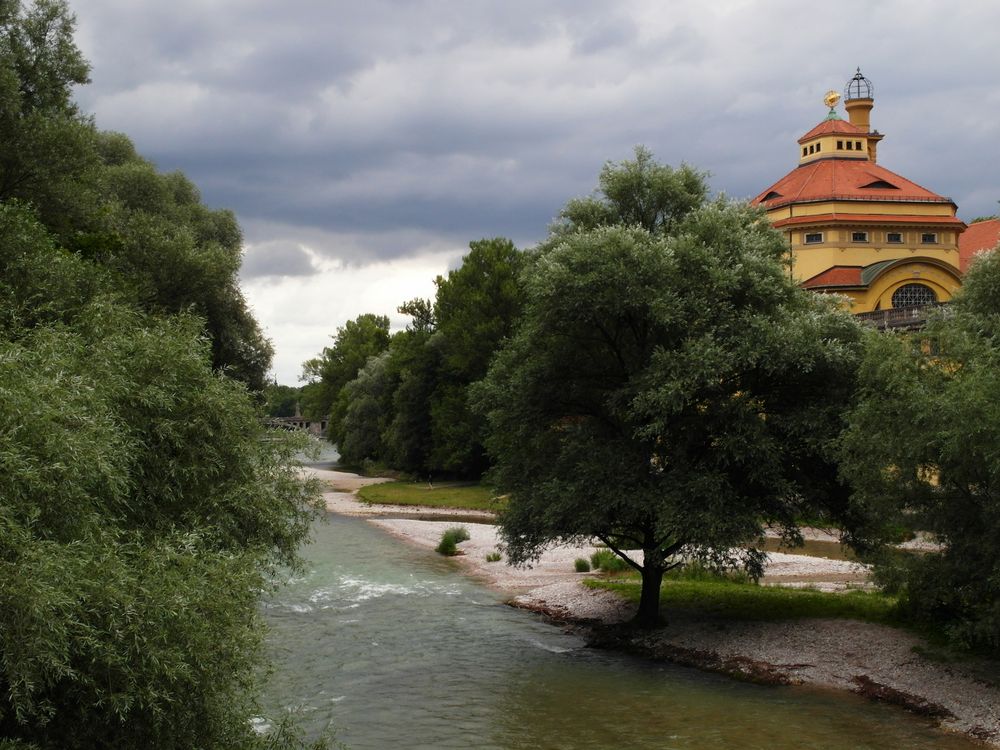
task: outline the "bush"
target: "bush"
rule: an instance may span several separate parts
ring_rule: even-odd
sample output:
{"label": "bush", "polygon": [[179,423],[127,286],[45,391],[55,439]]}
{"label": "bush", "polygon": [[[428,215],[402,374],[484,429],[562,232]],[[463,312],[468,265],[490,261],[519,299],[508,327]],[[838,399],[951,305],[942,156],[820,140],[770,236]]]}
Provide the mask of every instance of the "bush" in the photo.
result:
{"label": "bush", "polygon": [[494,551],[487,554],[485,559],[488,563],[497,562],[501,561],[502,557],[498,551]]}
{"label": "bush", "polygon": [[743,570],[723,569],[713,569],[698,561],[692,561],[664,573],[665,579],[689,581],[714,582],[727,582],[739,584],[756,585],[754,579]]}
{"label": "bush", "polygon": [[602,570],[609,573],[620,572],[628,569],[628,565],[624,560],[609,549],[600,549],[591,555],[590,563],[594,570]]}
{"label": "bush", "polygon": [[457,544],[461,542],[466,541],[470,538],[468,531],[463,527],[452,527],[444,532],[440,542],[436,549],[437,552],[446,556],[454,556],[458,554]]}
{"label": "bush", "polygon": [[591,568],[590,563],[584,558],[577,558],[574,562],[574,567],[576,572],[583,573],[590,572]]}

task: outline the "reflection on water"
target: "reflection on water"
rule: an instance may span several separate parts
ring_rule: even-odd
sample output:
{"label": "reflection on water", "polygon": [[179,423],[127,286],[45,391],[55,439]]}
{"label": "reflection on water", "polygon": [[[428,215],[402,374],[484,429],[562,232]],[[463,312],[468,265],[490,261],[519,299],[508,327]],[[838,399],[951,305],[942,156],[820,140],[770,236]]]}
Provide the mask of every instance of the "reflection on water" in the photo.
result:
{"label": "reflection on water", "polygon": [[797,689],[753,686],[701,672],[586,648],[581,641],[529,614],[503,605],[497,595],[459,575],[453,561],[401,545],[360,519],[333,517],[316,529],[316,543],[307,548],[309,572],[284,587],[265,604],[265,616],[271,626],[270,651],[277,668],[264,701],[273,715],[288,708],[300,708],[305,725],[317,733],[331,723],[351,750],[398,748],[592,749],[601,748],[969,748],[973,744],[939,732],[900,710],[868,703],[852,696]]}

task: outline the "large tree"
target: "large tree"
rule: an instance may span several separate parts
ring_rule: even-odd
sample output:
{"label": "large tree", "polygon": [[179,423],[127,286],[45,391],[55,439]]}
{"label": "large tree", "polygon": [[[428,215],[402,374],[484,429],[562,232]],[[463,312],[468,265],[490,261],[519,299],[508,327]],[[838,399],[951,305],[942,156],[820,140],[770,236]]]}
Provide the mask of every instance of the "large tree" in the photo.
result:
{"label": "large tree", "polygon": [[316,495],[294,468],[290,441],[265,431],[245,384],[262,381],[270,352],[236,287],[240,239],[233,215],[204,208],[193,185],[180,175],[161,175],[137,156],[126,137],[99,133],[71,104],[71,86],[86,79],[86,66],[72,42],[72,18],[63,2],[39,0],[25,11],[16,0],[0,0],[0,746],[19,749],[112,747],[213,748],[283,747],[288,736],[256,734],[249,720],[258,714],[255,693],[263,642],[258,600],[277,566],[292,564],[309,527]]}
{"label": "large tree", "polygon": [[16,0],[0,0],[0,201],[29,207],[57,243],[108,269],[107,283],[131,304],[152,314],[194,312],[202,318],[212,345],[213,366],[261,391],[273,351],[250,313],[237,284],[243,238],[232,212],[205,208],[197,188],[180,173],[162,174],[138,155],[126,135],[100,132],[72,101],[73,86],[88,82],[88,65],[73,41],[74,18],[63,0],[38,0],[26,7]]}
{"label": "large tree", "polygon": [[600,226],[559,233],[525,273],[527,301],[519,332],[499,354],[477,396],[488,418],[494,482],[510,498],[499,522],[508,553],[514,563],[528,563],[552,542],[597,538],[642,574],[642,593],[637,620],[646,626],[658,622],[660,586],[665,571],[691,558],[717,568],[740,566],[759,576],[764,554],[751,548],[767,523],[777,525],[789,540],[797,537],[797,519],[820,508],[843,507],[846,491],[837,480],[827,441],[840,430],[843,407],[851,393],[858,329],[847,315],[791,284],[781,262],[786,247],[759,214],[743,206],[718,202],[672,217],[669,227]]}
{"label": "large tree", "polygon": [[389,345],[389,320],[387,316],[366,313],[338,328],[333,346],[324,348],[319,357],[308,360],[303,365],[303,379],[308,381],[302,390],[302,403],[303,413],[313,418],[330,417],[328,435],[332,442],[338,442],[342,437],[344,413],[347,407],[346,396],[343,390],[345,385],[356,377],[369,358],[383,352]]}
{"label": "large tree", "polygon": [[440,354],[440,374],[432,398],[431,415],[433,447],[429,461],[436,470],[478,478],[486,468],[485,452],[482,444],[485,426],[481,416],[473,413],[468,404],[468,387],[486,375],[490,361],[501,344],[511,333],[519,317],[523,301],[523,292],[519,278],[525,257],[508,238],[494,238],[470,242],[470,250],[459,267],[436,279],[437,291],[434,304],[437,338],[435,343]]}
{"label": "large tree", "polygon": [[641,227],[654,234],[668,233],[691,211],[704,203],[708,195],[706,174],[686,165],[676,168],[657,162],[650,150],[642,146],[636,146],[633,159],[606,163],[600,172],[598,186],[593,195],[570,200],[560,213],[552,229],[556,237],[569,232],[590,230],[605,226],[623,225]]}
{"label": "large tree", "polygon": [[0,342],[0,603],[0,738],[24,748],[86,748],[99,747],[226,748],[268,746],[248,723],[259,712],[254,693],[263,645],[257,599],[274,566],[292,562],[309,526],[311,495],[300,483],[281,437],[266,435],[242,386],[212,372],[200,321],[191,317],[154,318],[99,300],[74,312],[72,326],[42,323]]}
{"label": "large tree", "polygon": [[1000,469],[1000,255],[995,252],[974,262],[950,310],[919,334],[908,338],[885,334],[870,336],[861,371],[861,395],[842,445],[843,471],[857,489],[852,501],[857,520],[869,522],[858,527],[859,541],[876,550],[892,537],[898,523],[932,532],[942,549],[920,555],[888,554],[876,557],[878,575],[901,594],[902,604],[914,618],[944,628],[958,644],[1000,652]]}

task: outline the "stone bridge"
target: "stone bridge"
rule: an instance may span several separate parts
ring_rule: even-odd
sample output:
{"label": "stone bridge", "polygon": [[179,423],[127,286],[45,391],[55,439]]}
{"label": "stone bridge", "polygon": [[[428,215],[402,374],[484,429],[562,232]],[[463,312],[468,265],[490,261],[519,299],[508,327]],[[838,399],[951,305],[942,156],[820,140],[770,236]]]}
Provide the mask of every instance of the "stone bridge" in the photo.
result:
{"label": "stone bridge", "polygon": [[264,420],[267,425],[273,428],[288,430],[302,430],[319,437],[325,436],[329,417],[323,417],[319,419],[312,419],[299,415],[287,417],[269,417]]}

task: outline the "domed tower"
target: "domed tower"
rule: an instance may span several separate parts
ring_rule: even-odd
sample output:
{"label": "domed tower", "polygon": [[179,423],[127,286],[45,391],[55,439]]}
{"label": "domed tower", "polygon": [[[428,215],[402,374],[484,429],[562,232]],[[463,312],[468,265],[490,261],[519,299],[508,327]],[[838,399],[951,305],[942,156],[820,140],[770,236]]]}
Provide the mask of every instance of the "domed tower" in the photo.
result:
{"label": "domed tower", "polygon": [[870,126],[874,87],[859,69],[844,88],[844,104],[849,120],[845,121],[835,111],[841,95],[831,90],[823,99],[829,110],[825,118],[799,139],[798,166],[751,201],[765,209],[772,224],[787,236],[792,262],[792,274],[804,288],[848,296],[853,313],[948,301],[961,284],[958,239],[966,226],[956,215],[956,203],[876,164],[876,147],[883,136]]}
{"label": "domed tower", "polygon": [[876,162],[877,144],[884,137],[876,131],[872,131],[870,124],[870,117],[874,104],[873,94],[874,90],[871,81],[864,77],[858,67],[855,76],[846,84],[844,92],[844,105],[848,115],[850,123],[866,134],[867,149],[871,162]]}

